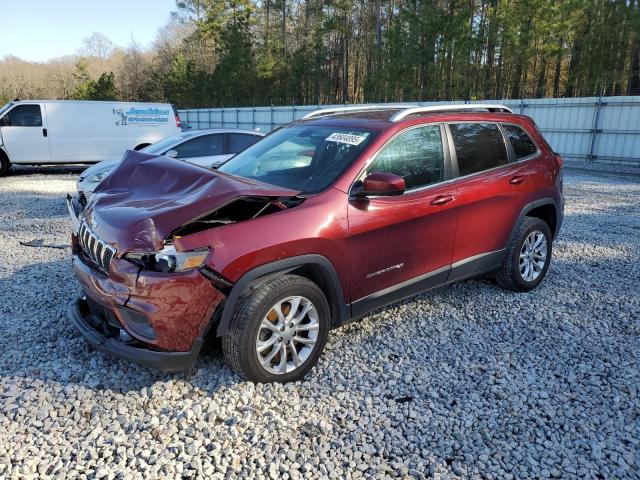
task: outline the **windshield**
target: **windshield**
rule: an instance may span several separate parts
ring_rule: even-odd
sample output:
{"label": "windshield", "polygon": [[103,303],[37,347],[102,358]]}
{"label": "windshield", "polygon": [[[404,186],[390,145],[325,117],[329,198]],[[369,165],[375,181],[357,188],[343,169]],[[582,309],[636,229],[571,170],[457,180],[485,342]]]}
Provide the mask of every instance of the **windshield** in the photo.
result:
{"label": "windshield", "polygon": [[3,113],[12,106],[13,106],[13,102],[9,102],[1,108],[0,109],[0,116]]}
{"label": "windshield", "polygon": [[274,132],[228,161],[218,169],[222,172],[257,180],[310,194],[319,192],[328,187],[375,137],[377,132],[367,130],[329,126],[307,126],[302,125],[283,128]]}
{"label": "windshield", "polygon": [[193,137],[193,134],[186,134],[177,134],[159,141],[140,150],[142,152],[150,154],[161,154],[163,153],[172,147],[177,143]]}

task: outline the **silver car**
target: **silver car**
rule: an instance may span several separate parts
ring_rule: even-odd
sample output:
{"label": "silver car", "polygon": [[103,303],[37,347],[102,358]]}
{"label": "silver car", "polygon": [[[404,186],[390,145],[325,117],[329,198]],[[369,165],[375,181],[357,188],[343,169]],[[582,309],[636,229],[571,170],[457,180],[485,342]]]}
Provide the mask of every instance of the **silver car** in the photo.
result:
{"label": "silver car", "polygon": [[[225,161],[250,146],[266,134],[257,131],[236,129],[221,129],[194,130],[181,133],[164,139],[141,150],[141,152],[157,155],[167,156],[210,168],[216,168]],[[80,176],[77,186],[80,203],[86,202],[99,183],[117,166],[122,159],[119,157],[102,161],[86,169]]]}

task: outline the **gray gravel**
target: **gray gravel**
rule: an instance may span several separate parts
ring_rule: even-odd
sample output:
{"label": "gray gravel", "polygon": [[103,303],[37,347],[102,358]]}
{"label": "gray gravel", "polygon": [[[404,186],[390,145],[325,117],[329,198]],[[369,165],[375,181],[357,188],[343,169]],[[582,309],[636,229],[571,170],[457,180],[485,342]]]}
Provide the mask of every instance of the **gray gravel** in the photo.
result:
{"label": "gray gravel", "polygon": [[0,183],[0,477],[15,478],[325,478],[618,478],[640,477],[640,266],[640,179],[566,173],[567,216],[547,278],[532,294],[507,293],[487,279],[472,280],[431,292],[331,333],[325,354],[305,382],[283,386],[244,383],[223,364],[221,354],[214,350],[201,360],[195,378],[161,374],[85,350],[81,339],[64,317],[67,306],[79,292],[70,270],[67,250],[21,246],[19,242],[36,238],[52,244],[67,243],[70,228],[62,198],[73,187],[77,171],[22,169]]}

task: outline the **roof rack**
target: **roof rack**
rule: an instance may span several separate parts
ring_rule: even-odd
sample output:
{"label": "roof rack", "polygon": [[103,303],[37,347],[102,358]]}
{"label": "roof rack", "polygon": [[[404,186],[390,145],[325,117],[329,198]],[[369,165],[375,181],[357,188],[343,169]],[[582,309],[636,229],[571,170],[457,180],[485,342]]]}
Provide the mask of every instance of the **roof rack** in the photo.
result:
{"label": "roof rack", "polygon": [[388,121],[397,122],[413,114],[445,112],[452,111],[463,111],[486,110],[490,112],[497,112],[514,113],[511,109],[503,105],[495,104],[486,104],[479,103],[475,104],[460,104],[436,105],[420,107],[421,106],[406,108],[390,117]]}
{"label": "roof rack", "polygon": [[395,110],[402,109],[421,108],[415,105],[399,104],[387,104],[383,105],[368,105],[344,107],[336,107],[324,109],[319,109],[311,112],[302,117],[302,119],[307,119],[322,116],[346,112],[373,111]]}
{"label": "roof rack", "polygon": [[316,110],[309,113],[302,117],[302,119],[307,119],[346,112],[382,111],[387,110],[400,110],[388,119],[392,122],[397,122],[411,115],[423,113],[433,113],[455,111],[467,111],[486,110],[490,112],[495,112],[514,113],[511,109],[503,105],[495,104],[490,104],[476,103],[474,104],[443,104],[427,106],[422,106],[401,104],[368,105],[344,107],[336,107]]}

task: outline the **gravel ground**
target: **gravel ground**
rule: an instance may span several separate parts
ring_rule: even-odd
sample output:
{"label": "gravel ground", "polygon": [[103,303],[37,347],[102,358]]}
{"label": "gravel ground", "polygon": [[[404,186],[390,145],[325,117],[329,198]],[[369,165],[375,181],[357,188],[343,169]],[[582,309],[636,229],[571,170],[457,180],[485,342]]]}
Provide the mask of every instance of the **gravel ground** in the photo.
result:
{"label": "gravel ground", "polygon": [[566,218],[548,276],[538,289],[528,294],[507,293],[488,280],[470,280],[420,296],[333,332],[318,365],[302,384],[264,385],[240,381],[223,363],[221,354],[214,350],[203,358],[194,377],[160,374],[88,351],[65,317],[66,306],[79,294],[65,250],[22,246],[19,242],[40,238],[51,244],[67,243],[70,229],[62,197],[73,188],[78,170],[58,169],[23,169],[0,181],[0,428],[0,478],[72,477],[83,478],[483,478],[638,478],[640,474],[640,274],[640,179],[577,173],[566,173]]}
{"label": "gravel ground", "polygon": [[605,161],[570,158],[564,157],[564,165],[574,170],[587,171],[582,173],[603,174],[612,173],[621,176],[626,176],[630,175],[635,176],[640,176],[640,163],[626,164],[617,164]]}

